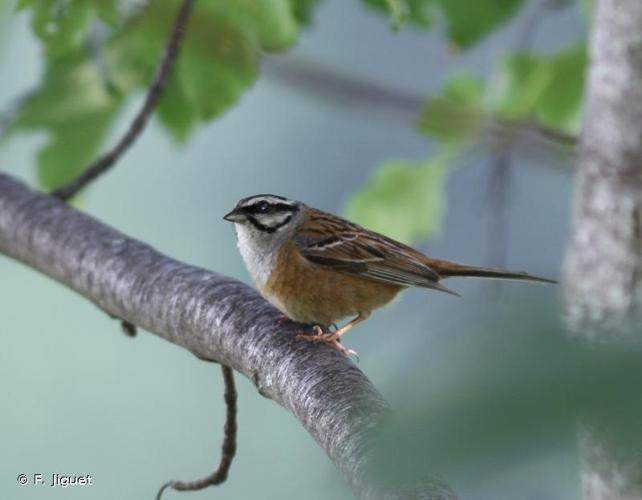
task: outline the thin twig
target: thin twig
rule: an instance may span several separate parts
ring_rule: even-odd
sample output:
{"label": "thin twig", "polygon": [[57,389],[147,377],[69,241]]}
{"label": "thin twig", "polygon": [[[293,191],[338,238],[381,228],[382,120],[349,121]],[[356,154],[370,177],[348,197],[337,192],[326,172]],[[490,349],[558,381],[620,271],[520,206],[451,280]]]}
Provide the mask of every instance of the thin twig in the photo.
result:
{"label": "thin twig", "polygon": [[405,121],[409,115],[414,117],[421,109],[425,101],[423,96],[410,93],[405,93],[399,90],[337,71],[306,60],[289,57],[271,57],[266,59],[266,63],[263,67],[264,74],[286,85],[344,105],[349,105],[353,107],[361,107],[365,109],[399,113]]}
{"label": "thin twig", "polygon": [[407,499],[454,500],[456,495],[428,471],[416,481],[409,478],[401,484],[381,481],[380,476],[373,473],[373,455],[378,445],[377,437],[390,417],[391,407],[355,364],[336,350],[294,340],[304,325],[292,322],[279,323],[280,313],[251,288],[229,277],[176,261],[52,197],[32,191],[21,182],[0,173],[0,253],[21,262],[68,287],[109,314],[122,319],[188,350],[199,358],[219,361],[254,382],[261,394],[282,406],[304,427],[337,467],[358,498],[365,500],[394,500]]}
{"label": "thin twig", "polygon": [[194,0],[184,0],[177,14],[170,37],[165,47],[164,54],[149,88],[143,105],[127,131],[113,148],[88,166],[80,175],[69,183],[53,191],[52,195],[66,201],[74,196],[92,181],[107,171],[110,167],[114,165],[138,137],[146,125],[152,113],[159,102],[166,82],[179,51],[180,45]]}
{"label": "thin twig", "polygon": [[[489,203],[494,216],[491,230],[490,255],[491,265],[498,267],[505,267],[510,236],[510,210],[509,212],[513,156],[516,142],[509,136],[509,141],[500,147],[493,155],[493,165],[489,181]],[[518,35],[515,45],[519,52],[530,52],[542,26],[554,5],[553,0],[537,1],[529,17],[525,20],[523,29]],[[560,144],[565,147],[574,146],[575,142],[565,133],[550,129],[533,120],[522,120],[510,123],[511,130],[522,128],[526,130],[533,130],[545,138]],[[506,125],[505,121],[501,124]]]}
{"label": "thin twig", "polygon": [[[112,150],[103,155],[86,168],[84,172],[68,184],[56,190],[51,194],[63,200],[69,200],[87,185],[108,170],[133,143],[138,137],[148,122],[149,118],[160,101],[166,82],[177,56],[194,0],[184,0],[175,19],[171,35],[165,48],[163,56],[148,91],[144,104],[132,122],[128,130]],[[232,368],[222,365],[225,388],[224,398],[227,408],[227,416],[221,461],[217,470],[211,475],[203,479],[192,482],[170,481],[159,490],[157,498],[160,499],[164,490],[169,487],[181,491],[197,490],[224,482],[236,450],[236,395]],[[136,327],[123,319],[121,324],[125,332],[132,337],[136,334]]]}
{"label": "thin twig", "polygon": [[492,237],[490,242],[489,265],[502,268],[506,266],[510,232],[510,211],[508,210],[510,199],[513,150],[506,150],[492,156],[492,167],[488,187],[488,202],[493,213],[491,228]]}
{"label": "thin twig", "polygon": [[227,407],[221,458],[217,469],[210,475],[204,478],[197,480],[188,482],[173,480],[168,482],[161,487],[156,496],[156,500],[160,500],[163,493],[168,487],[178,491],[194,491],[203,489],[207,487],[221,484],[226,480],[230,466],[236,452],[236,438],[237,424],[236,420],[237,402],[237,395],[234,381],[233,370],[225,365],[221,365],[225,387],[224,399]]}
{"label": "thin twig", "polygon": [[534,121],[524,122],[524,126],[529,127],[536,131],[544,137],[559,143],[562,145],[570,147],[576,147],[579,139],[578,136],[545,126]]}

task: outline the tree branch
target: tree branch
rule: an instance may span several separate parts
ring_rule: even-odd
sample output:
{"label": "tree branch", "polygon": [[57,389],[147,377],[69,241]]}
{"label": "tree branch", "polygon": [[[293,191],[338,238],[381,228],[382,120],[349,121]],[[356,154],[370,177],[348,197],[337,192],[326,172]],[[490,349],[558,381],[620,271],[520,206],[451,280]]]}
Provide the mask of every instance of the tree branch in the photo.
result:
{"label": "tree branch", "polygon": [[177,56],[194,0],[184,0],[180,7],[174,22],[171,35],[166,45],[162,59],[157,69],[151,84],[148,89],[144,104],[130,125],[127,131],[113,148],[90,164],[79,176],[66,185],[54,190],[51,194],[66,201],[74,196],[91,182],[104,173],[114,165],[139,136],[159,102],[167,79]]}
{"label": "tree branch", "polygon": [[368,456],[377,427],[390,412],[389,406],[370,382],[353,363],[334,349],[295,341],[294,337],[303,327],[297,323],[278,324],[280,313],[249,287],[229,277],[184,264],[164,256],[145,244],[132,239],[52,197],[36,193],[8,176],[0,175],[0,252],[36,269],[79,293],[108,313],[147,330],[189,350],[201,358],[215,360],[240,372],[254,382],[261,392],[291,412],[326,452],[358,496],[365,499],[418,498],[436,500],[452,500],[456,496],[442,483],[433,479],[418,488],[411,486],[412,494],[390,492],[372,482],[368,474]]}

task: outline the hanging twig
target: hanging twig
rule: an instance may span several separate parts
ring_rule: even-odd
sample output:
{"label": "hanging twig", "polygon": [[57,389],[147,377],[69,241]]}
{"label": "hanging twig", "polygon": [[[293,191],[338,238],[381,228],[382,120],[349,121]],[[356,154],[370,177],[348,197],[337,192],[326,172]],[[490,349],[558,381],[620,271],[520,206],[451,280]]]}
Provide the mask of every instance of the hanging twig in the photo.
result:
{"label": "hanging twig", "polygon": [[178,491],[195,491],[223,483],[226,479],[233,459],[236,452],[236,437],[237,425],[236,421],[237,401],[237,395],[234,380],[233,371],[229,366],[222,365],[222,369],[225,387],[224,399],[227,408],[221,457],[218,467],[212,474],[204,478],[197,480],[188,482],[173,480],[168,482],[161,487],[155,499],[160,500],[163,493],[168,487]]}
{"label": "hanging twig", "polygon": [[[546,127],[533,120],[522,120],[514,123],[508,131],[508,140],[501,144],[493,156],[493,167],[490,175],[488,193],[488,199],[493,215],[490,246],[490,265],[496,267],[505,267],[510,236],[510,199],[512,166],[516,141],[514,132],[521,127],[527,130],[532,130],[549,140],[564,147],[575,147],[575,138],[564,133]],[[530,52],[542,25],[550,12],[556,5],[553,0],[546,0],[537,3],[524,23],[524,28],[518,35],[515,45],[519,52]]]}
{"label": "hanging twig", "polygon": [[[66,201],[74,196],[88,184],[108,170],[133,143],[139,136],[159,102],[166,82],[177,56],[194,0],[184,0],[175,19],[171,35],[166,45],[164,54],[149,88],[143,106],[132,122],[128,130],[114,148],[88,166],[82,174],[68,184],[56,190],[51,194]],[[226,478],[236,450],[236,393],[232,369],[226,366],[222,366],[225,388],[224,400],[227,406],[227,416],[221,461],[217,470],[211,475],[203,479],[192,482],[170,481],[159,490],[157,498],[160,498],[164,490],[169,487],[180,491],[197,490],[224,482]],[[121,323],[124,331],[131,336],[136,335],[136,327],[131,323],[124,320]]]}
{"label": "hanging twig", "polygon": [[13,258],[67,286],[106,312],[187,349],[199,358],[216,360],[242,374],[255,384],[260,393],[286,408],[309,433],[335,464],[358,498],[365,500],[394,500],[409,499],[452,500],[457,497],[443,482],[426,471],[426,478],[416,482],[410,479],[402,485],[381,482],[373,473],[371,455],[378,445],[376,438],[390,416],[390,406],[354,363],[334,349],[295,340],[304,325],[278,322],[280,313],[251,288],[231,278],[170,259],[146,245],[51,197],[32,191],[22,183],[0,173],[0,254]]}
{"label": "hanging twig", "polygon": [[175,19],[171,35],[166,45],[162,59],[157,69],[152,82],[148,90],[144,104],[130,125],[127,131],[113,148],[93,162],[77,177],[69,183],[53,191],[53,195],[64,200],[70,199],[86,186],[113,166],[139,136],[159,102],[166,82],[177,56],[194,0],[184,0]]}

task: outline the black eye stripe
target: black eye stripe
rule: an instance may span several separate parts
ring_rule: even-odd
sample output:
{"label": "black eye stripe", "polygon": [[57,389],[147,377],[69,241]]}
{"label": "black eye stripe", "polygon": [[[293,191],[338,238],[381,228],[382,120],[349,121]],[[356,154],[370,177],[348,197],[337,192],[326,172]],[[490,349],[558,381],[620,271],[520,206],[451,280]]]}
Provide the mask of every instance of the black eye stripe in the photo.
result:
{"label": "black eye stripe", "polygon": [[[263,214],[267,213],[271,211],[280,212],[288,212],[295,213],[298,209],[298,207],[291,205],[283,203],[270,203],[266,201],[262,201],[248,206],[243,207],[242,210],[247,214]],[[267,206],[267,210],[265,210],[266,204]]]}
{"label": "black eye stripe", "polygon": [[278,203],[272,206],[278,211],[288,211],[293,213],[297,211],[298,207],[291,205],[282,203]]}

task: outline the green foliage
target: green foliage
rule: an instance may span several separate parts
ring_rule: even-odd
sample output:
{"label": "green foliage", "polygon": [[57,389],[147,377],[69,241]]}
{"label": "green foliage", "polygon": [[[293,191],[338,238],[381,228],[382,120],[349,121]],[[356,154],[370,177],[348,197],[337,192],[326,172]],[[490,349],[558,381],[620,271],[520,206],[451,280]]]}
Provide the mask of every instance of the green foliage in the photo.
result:
{"label": "green foliage", "polygon": [[168,78],[165,91],[166,95],[161,101],[157,109],[157,116],[161,123],[171,134],[178,143],[182,143],[186,141],[195,124],[199,120],[199,115],[186,91],[185,84],[175,70]]}
{"label": "green foliage", "polygon": [[498,83],[486,85],[479,79],[468,75],[460,75],[449,79],[439,94],[427,100],[417,123],[418,129],[430,137],[441,141],[462,143],[470,140],[483,124],[485,119],[497,116],[509,122],[536,121],[551,128],[571,132],[577,130],[583,97],[584,77],[586,62],[585,45],[575,45],[554,55],[543,56],[521,53],[509,55],[502,65]]}
{"label": "green foliage", "polygon": [[499,27],[512,18],[522,5],[524,0],[370,0],[363,0],[366,4],[388,14],[393,28],[398,29],[402,24],[407,23],[420,28],[426,28],[431,26],[439,10],[446,23],[446,29],[449,42],[459,49],[468,49],[490,34]]}
{"label": "green foliage", "polygon": [[[53,188],[70,179],[95,157],[115,117],[129,95],[148,86],[161,57],[180,3],[176,0],[151,1],[123,23],[119,23],[115,0],[22,0],[19,7],[30,9],[33,29],[42,42],[47,62],[45,74],[38,90],[22,107],[11,130],[34,129],[49,133],[49,141],[38,155],[39,176],[45,188]],[[298,31],[292,0],[238,0],[232,4],[204,0],[195,3],[180,53],[158,109],[159,120],[177,140],[182,141],[199,121],[213,119],[232,105],[255,80],[261,53],[286,50],[297,39]],[[98,18],[111,27],[111,33],[104,44],[94,52],[87,51],[84,46],[90,24]]]}
{"label": "green foliage", "polygon": [[401,160],[387,161],[377,168],[374,178],[352,196],[348,203],[346,216],[370,229],[380,232],[405,243],[410,243],[434,235],[440,228],[445,205],[444,194],[448,168],[455,157],[460,145],[470,139],[477,129],[486,112],[482,106],[483,87],[481,81],[468,75],[460,75],[449,80],[441,94],[428,100],[418,120],[417,126],[420,131],[438,140],[444,141],[445,145],[435,157],[423,162],[413,162]]}
{"label": "green foliage", "polygon": [[93,0],[92,5],[96,12],[98,18],[106,24],[112,27],[117,25],[120,19],[120,15],[118,5],[118,0]]}
{"label": "green foliage", "polygon": [[298,22],[303,25],[307,25],[311,23],[312,17],[312,12],[315,7],[320,0],[291,0],[292,8],[295,17]]}
{"label": "green foliage", "polygon": [[432,11],[434,8],[434,0],[363,0],[365,4],[389,15],[391,24],[394,29],[398,29],[402,24],[407,23],[416,27],[425,28],[430,26],[433,18]]}
{"label": "green foliage", "polygon": [[[33,30],[42,43],[47,67],[39,89],[22,107],[11,130],[37,130],[47,132],[49,139],[38,155],[39,176],[45,188],[54,188],[76,175],[98,152],[114,120],[129,97],[148,86],[161,57],[179,6],[179,0],[152,1],[123,17],[117,0],[19,0],[18,8],[30,11]],[[318,0],[238,0],[232,4],[210,0],[196,1],[181,50],[156,113],[159,121],[178,143],[186,140],[200,122],[213,119],[230,107],[255,80],[261,53],[284,51],[296,41],[300,23],[307,23]],[[497,114],[506,119],[537,119],[548,125],[568,130],[575,126],[580,109],[585,56],[582,47],[574,47],[558,55],[548,57],[519,54],[510,56],[503,67],[501,84],[488,101],[489,89],[472,76],[457,76],[448,81],[441,94],[428,100],[418,121],[418,130],[434,138],[459,147],[469,141],[487,116]],[[407,241],[428,235],[438,227],[447,156],[412,166],[403,162],[390,162],[382,167],[374,181],[355,197],[348,208],[353,217],[370,226]],[[363,0],[368,5],[388,13],[395,28],[405,23],[426,29],[440,12],[452,44],[462,48],[470,47],[514,16],[524,0]],[[100,40],[87,39],[95,22],[104,25]],[[420,215],[408,223],[407,210]]]}
{"label": "green foliage", "polygon": [[29,9],[31,13],[31,22],[32,30],[43,43],[46,57],[51,58],[61,57],[70,52],[80,49],[86,40],[91,21],[95,16],[107,24],[114,25],[118,19],[118,10],[116,0],[20,0],[17,5],[18,9]]}
{"label": "green foliage", "polygon": [[43,187],[52,188],[70,180],[93,158],[122,102],[122,96],[109,91],[95,65],[85,58],[79,56],[67,58],[46,70],[40,90],[23,104],[18,117],[13,126],[17,129],[37,130],[42,129],[49,131],[49,140],[38,154],[38,177]]}
{"label": "green foliage", "polygon": [[85,38],[91,15],[91,6],[86,2],[80,1],[70,2],[68,9],[58,9],[57,0],[43,0],[32,4],[32,29],[39,38],[45,42],[48,52],[47,56],[58,56],[80,47]]}
{"label": "green foliage", "polygon": [[393,29],[399,29],[404,21],[403,3],[399,0],[385,0],[389,13]]}
{"label": "green foliage", "polygon": [[[584,75],[586,63],[585,45],[575,45],[554,55],[542,56],[521,53],[509,55],[502,66],[499,84],[488,85],[478,78],[468,75],[457,75],[448,80],[439,94],[427,100],[417,122],[418,130],[430,137],[457,148],[464,147],[476,138],[476,133],[487,123],[497,117],[516,124],[533,120],[551,128],[571,132],[577,130],[583,97]],[[374,181],[357,194],[349,205],[351,216],[381,231],[409,242],[432,233],[438,225],[441,200],[439,189],[443,189],[446,168],[433,168],[429,165],[411,169],[395,163],[383,166]],[[431,213],[433,218],[426,220],[413,215]],[[425,172],[431,172],[433,177],[422,177]]]}
{"label": "green foliage", "polygon": [[539,56],[520,53],[509,56],[504,63],[500,83],[497,87],[498,91],[493,99],[492,106],[500,116],[511,120],[534,119],[548,126],[572,132],[577,128],[583,99],[584,77],[587,61],[585,44],[583,44],[573,46],[553,56]]}
{"label": "green foliage", "polygon": [[346,211],[347,217],[370,229],[407,243],[427,237],[439,230],[443,214],[446,171],[453,152],[449,149],[445,149],[440,155],[427,161],[415,162],[401,160],[387,161],[378,168],[374,177],[362,190],[353,195],[348,204]]}
{"label": "green foliage", "polygon": [[437,0],[446,18],[448,36],[451,42],[457,47],[463,49],[469,48],[491,33],[503,24],[512,18],[522,5],[524,0]]}
{"label": "green foliage", "polygon": [[417,127],[420,131],[436,139],[444,141],[462,141],[468,139],[478,129],[480,121],[486,113],[482,106],[483,84],[480,79],[467,75],[458,75],[448,81],[440,94],[427,100],[418,120]]}

